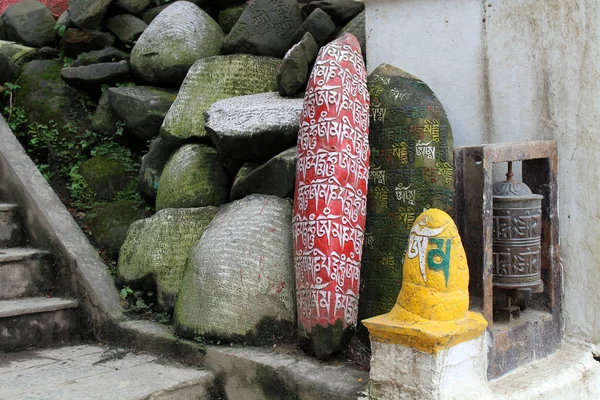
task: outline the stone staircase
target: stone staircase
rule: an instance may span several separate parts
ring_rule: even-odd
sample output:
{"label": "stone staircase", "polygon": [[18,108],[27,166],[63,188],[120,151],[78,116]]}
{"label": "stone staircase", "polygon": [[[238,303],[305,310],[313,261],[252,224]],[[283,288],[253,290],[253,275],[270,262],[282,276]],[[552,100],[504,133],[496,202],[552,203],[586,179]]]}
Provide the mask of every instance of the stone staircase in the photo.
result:
{"label": "stone staircase", "polygon": [[51,254],[44,250],[28,247],[27,238],[21,223],[19,206],[15,204],[0,203],[0,352],[15,351],[33,346],[40,347],[68,342],[79,337],[77,318],[78,318],[78,301],[67,296],[63,297],[55,291],[57,286],[55,280],[56,274],[53,268],[53,259]]}

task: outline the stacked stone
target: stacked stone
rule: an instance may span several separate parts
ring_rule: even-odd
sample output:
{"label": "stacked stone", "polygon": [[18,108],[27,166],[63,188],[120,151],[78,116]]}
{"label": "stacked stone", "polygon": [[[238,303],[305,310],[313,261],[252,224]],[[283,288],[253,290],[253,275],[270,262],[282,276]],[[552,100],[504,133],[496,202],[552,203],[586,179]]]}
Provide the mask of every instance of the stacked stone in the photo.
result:
{"label": "stacked stone", "polygon": [[[180,0],[171,2],[144,0],[71,0],[67,3],[60,0],[23,0],[6,8],[0,19],[0,83],[16,81],[20,88],[13,105],[25,112],[29,126],[38,123],[60,131],[61,139],[72,145],[73,159],[87,158],[72,171],[80,177],[94,207],[83,207],[82,223],[88,227],[91,241],[118,261],[119,282],[144,292],[156,288],[155,302],[160,310],[172,312],[181,299],[175,321],[181,334],[191,336],[201,332],[218,340],[250,340],[257,343],[289,340],[296,327],[296,303],[293,266],[291,202],[296,184],[297,142],[304,95],[319,49],[340,35],[342,29],[363,37],[349,21],[364,8],[350,0],[327,2],[286,0]],[[207,308],[202,318],[189,318],[190,310],[205,309],[201,290],[212,293],[237,313],[251,312],[254,318],[239,319],[239,323],[219,330],[209,324],[217,321]],[[90,129],[98,142],[118,143],[128,155],[109,151],[97,154],[85,148]],[[251,311],[241,311],[231,304],[240,290],[258,298]],[[238,286],[219,281],[226,270],[243,276]],[[121,198],[137,191],[147,204]],[[63,12],[58,15],[48,4],[63,4]],[[249,241],[242,240],[254,227],[260,230]],[[180,295],[184,275],[191,278]],[[214,244],[230,237],[228,244]],[[273,246],[262,246],[266,239]],[[151,218],[152,209],[160,211]]]}

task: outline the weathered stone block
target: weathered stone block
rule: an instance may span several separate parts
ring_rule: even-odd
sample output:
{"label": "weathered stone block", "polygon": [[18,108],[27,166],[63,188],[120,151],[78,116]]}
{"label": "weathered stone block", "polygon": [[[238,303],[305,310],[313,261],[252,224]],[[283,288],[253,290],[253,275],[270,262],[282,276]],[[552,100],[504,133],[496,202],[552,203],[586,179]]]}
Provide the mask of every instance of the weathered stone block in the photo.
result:
{"label": "weathered stone block", "polygon": [[280,67],[277,78],[277,85],[280,95],[285,96],[293,96],[297,93],[305,90],[310,72],[310,67],[317,57],[319,50],[319,46],[310,33],[306,33],[303,37],[300,42],[293,46],[286,54]]}
{"label": "weathered stone block", "polygon": [[56,32],[53,28],[55,24],[55,21],[50,10],[43,4],[35,0],[24,0],[20,2],[12,5],[5,10],[0,19],[5,36],[7,40],[18,42],[27,46],[40,47],[53,43],[56,37]]}
{"label": "weathered stone block", "polygon": [[273,196],[253,195],[222,207],[209,226],[196,246],[190,251],[181,288],[178,296],[175,314],[176,330],[187,336],[204,335],[209,338],[265,344],[283,340],[289,341],[292,337],[295,323],[294,276],[292,259],[291,202]]}
{"label": "weathered stone block", "polygon": [[231,159],[262,162],[269,159],[278,153],[296,144],[302,106],[302,99],[286,99],[273,92],[259,94],[234,97],[218,101],[212,105],[206,113],[206,131],[223,159]]}
{"label": "weathered stone block", "polygon": [[189,144],[182,147],[171,156],[162,173],[158,188],[156,204],[156,209],[173,208],[200,207],[213,205],[218,206],[228,201],[228,176],[215,149],[211,147],[197,144]]}
{"label": "weathered stone block", "polygon": [[156,284],[158,306],[165,310],[172,310],[182,281],[185,264],[190,248],[197,244],[203,233],[217,212],[217,208],[213,207],[195,208],[166,209],[158,212],[150,218],[137,221],[132,224],[120,252],[118,267],[119,275],[127,282],[135,283],[149,277]]}
{"label": "weathered stone block", "polygon": [[231,200],[237,200],[254,193],[274,195],[283,198],[292,198],[294,194],[295,181],[296,175],[297,149],[295,146],[277,155],[259,167],[251,164],[244,164],[236,176],[231,191]]}
{"label": "weathered stone block", "polygon": [[139,139],[146,140],[150,139],[158,135],[165,116],[177,96],[177,91],[170,89],[164,89],[146,86],[132,86],[130,87],[114,87],[108,89],[108,98],[110,106],[118,118],[125,121],[128,131]]}
{"label": "weathered stone block", "polygon": [[272,58],[246,55],[230,55],[207,58],[199,60],[190,69],[175,101],[167,114],[161,129],[161,136],[170,140],[186,140],[192,138],[208,139],[206,131],[204,114],[216,101],[231,97],[274,91],[276,87],[276,75],[280,60]]}
{"label": "weathered stone block", "polygon": [[245,53],[282,58],[293,44],[293,36],[302,23],[300,12],[296,0],[255,0],[249,3],[237,22],[224,40],[222,49],[223,53]]}
{"label": "weathered stone block", "polygon": [[181,1],[172,4],[158,14],[137,41],[132,51],[131,58],[132,67],[137,75],[146,82],[162,86],[178,85],[182,82],[191,66],[199,59],[218,55],[224,35],[217,22],[212,19],[209,15],[197,6],[187,1]]}

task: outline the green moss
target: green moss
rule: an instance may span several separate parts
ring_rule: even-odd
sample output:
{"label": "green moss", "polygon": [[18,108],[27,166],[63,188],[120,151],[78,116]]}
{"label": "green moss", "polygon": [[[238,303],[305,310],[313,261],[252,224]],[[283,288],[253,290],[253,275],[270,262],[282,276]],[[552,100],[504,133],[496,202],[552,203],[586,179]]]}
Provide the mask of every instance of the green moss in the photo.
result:
{"label": "green moss", "polygon": [[144,217],[145,211],[140,209],[138,201],[128,200],[122,200],[105,204],[94,207],[88,211],[85,221],[92,241],[97,247],[104,249],[112,256],[116,256],[125,240],[130,225],[134,222]]}
{"label": "green moss", "polygon": [[221,164],[216,149],[207,146],[191,144],[182,147],[173,155],[164,168],[159,184],[156,203],[156,209],[191,207],[200,207],[212,205],[218,206],[227,202],[229,195],[228,178],[227,173]]}
{"label": "green moss", "polygon": [[166,310],[172,309],[181,284],[188,252],[200,239],[204,231],[217,213],[217,207],[205,207],[203,208],[169,209],[160,211],[151,218],[138,221],[132,224],[120,252],[118,267],[119,274],[126,282],[133,282],[150,275],[156,283],[159,307]]}
{"label": "green moss", "polygon": [[128,170],[127,165],[120,160],[115,159],[107,155],[92,158],[80,164],[79,171],[88,188],[93,191],[98,199],[111,200],[115,197],[117,193],[126,189],[135,176],[134,172]]}

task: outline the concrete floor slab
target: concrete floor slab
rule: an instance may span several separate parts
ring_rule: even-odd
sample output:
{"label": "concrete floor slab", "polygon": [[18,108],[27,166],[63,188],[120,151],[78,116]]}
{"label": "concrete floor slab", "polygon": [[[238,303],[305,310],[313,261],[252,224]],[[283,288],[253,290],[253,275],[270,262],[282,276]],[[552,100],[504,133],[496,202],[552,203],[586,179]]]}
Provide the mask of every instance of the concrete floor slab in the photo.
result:
{"label": "concrete floor slab", "polygon": [[212,373],[187,367],[144,354],[135,354],[122,349],[91,345],[84,345],[0,355],[0,399],[23,400],[43,399],[48,400],[91,399],[102,400],[181,399],[210,399],[214,380]]}

